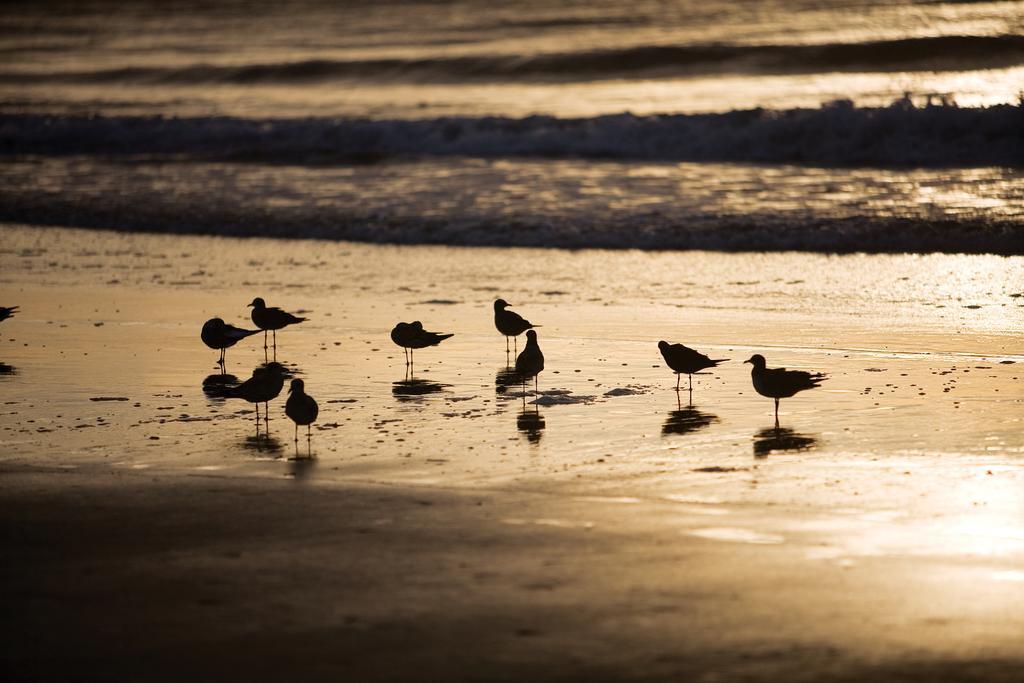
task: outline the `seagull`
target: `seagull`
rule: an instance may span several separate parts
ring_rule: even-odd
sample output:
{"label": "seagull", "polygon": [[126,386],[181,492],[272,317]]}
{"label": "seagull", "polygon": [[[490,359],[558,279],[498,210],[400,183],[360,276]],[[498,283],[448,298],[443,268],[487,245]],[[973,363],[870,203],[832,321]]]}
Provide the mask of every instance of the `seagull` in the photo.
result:
{"label": "seagull", "polygon": [[220,358],[218,362],[222,367],[225,363],[225,349],[234,345],[239,341],[253,334],[257,334],[260,330],[246,330],[226,323],[220,318],[213,318],[204,323],[201,333],[201,339],[210,349],[220,349]]}
{"label": "seagull", "polygon": [[526,332],[527,336],[527,342],[523,352],[520,353],[516,359],[515,368],[516,373],[522,378],[524,384],[529,377],[535,378],[535,392],[538,391],[538,381],[537,377],[544,368],[544,358],[537,341],[537,333],[531,329]]}
{"label": "seagull", "polygon": [[19,310],[19,306],[8,307],[4,307],[0,306],[0,321],[6,320],[14,315]]}
{"label": "seagull", "polygon": [[[270,364],[265,366],[261,366],[254,369],[251,377],[240,385],[226,389],[222,395],[226,398],[239,398],[256,405],[257,425],[259,420],[259,403],[264,403],[268,412],[269,408],[268,403],[279,395],[283,387],[284,379],[284,373],[277,364]],[[269,421],[269,415],[265,414],[265,421]]]}
{"label": "seagull", "polygon": [[393,343],[407,350],[406,366],[412,366],[412,350],[437,345],[442,341],[453,336],[453,334],[443,334],[426,331],[420,321],[413,321],[412,323],[398,322],[390,334]]}
{"label": "seagull", "polygon": [[295,436],[296,450],[298,446],[298,427],[302,425],[307,426],[307,444],[310,439],[310,425],[316,420],[318,413],[318,404],[312,397],[305,393],[303,379],[293,379],[290,384],[289,395],[285,407],[286,415],[295,422]]}
{"label": "seagull", "polygon": [[824,374],[801,371],[787,370],[783,368],[767,368],[765,359],[761,354],[756,354],[744,362],[753,364],[751,375],[754,388],[760,395],[774,399],[776,423],[778,423],[779,399],[791,397],[801,391],[818,387],[828,377]]}
{"label": "seagull", "polygon": [[267,349],[267,331],[273,331],[273,345],[276,350],[276,331],[289,325],[303,322],[308,319],[301,317],[297,317],[276,307],[267,307],[263,298],[257,297],[247,306],[253,308],[251,315],[253,323],[265,333],[265,341],[264,348]]}
{"label": "seagull", "polygon": [[540,326],[535,326],[518,314],[514,312],[506,310],[511,305],[502,299],[496,299],[493,305],[494,311],[494,320],[496,329],[506,337],[506,353],[509,354],[508,338],[512,337],[514,340],[525,331]]}
{"label": "seagull", "polygon": [[666,363],[677,375],[677,382],[676,391],[679,392],[679,382],[683,373],[687,374],[689,378],[689,389],[692,393],[692,374],[708,368],[715,367],[720,363],[728,361],[730,359],[713,359],[681,344],[670,344],[665,341],[659,341],[658,346]]}

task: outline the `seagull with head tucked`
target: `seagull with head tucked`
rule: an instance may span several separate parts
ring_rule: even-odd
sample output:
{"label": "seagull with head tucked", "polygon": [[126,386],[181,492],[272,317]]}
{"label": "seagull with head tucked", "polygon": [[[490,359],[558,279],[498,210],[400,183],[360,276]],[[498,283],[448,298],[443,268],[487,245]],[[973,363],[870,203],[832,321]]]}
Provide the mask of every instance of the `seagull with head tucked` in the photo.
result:
{"label": "seagull with head tucked", "polygon": [[437,345],[444,340],[453,337],[452,333],[444,334],[426,331],[420,321],[414,321],[410,323],[398,322],[390,334],[392,341],[406,351],[406,365],[411,366],[413,362],[413,350]]}
{"label": "seagull with head tucked", "polygon": [[213,318],[204,323],[201,333],[201,340],[211,349],[220,350],[219,365],[224,366],[226,349],[234,345],[240,340],[259,332],[261,330],[247,330],[228,324],[221,318]]}

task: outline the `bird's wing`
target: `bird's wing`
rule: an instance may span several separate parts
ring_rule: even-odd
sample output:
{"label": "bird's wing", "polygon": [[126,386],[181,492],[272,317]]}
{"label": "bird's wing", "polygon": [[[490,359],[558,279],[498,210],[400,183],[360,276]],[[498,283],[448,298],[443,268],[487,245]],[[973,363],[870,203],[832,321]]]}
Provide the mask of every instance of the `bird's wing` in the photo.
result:
{"label": "bird's wing", "polygon": [[232,325],[226,324],[223,329],[225,336],[234,340],[238,340],[257,333],[262,330],[248,330],[236,327]]}
{"label": "bird's wing", "polygon": [[527,320],[517,313],[513,311],[506,311],[506,313],[510,318],[510,320],[514,320],[516,322],[522,323],[532,328],[532,324]]}

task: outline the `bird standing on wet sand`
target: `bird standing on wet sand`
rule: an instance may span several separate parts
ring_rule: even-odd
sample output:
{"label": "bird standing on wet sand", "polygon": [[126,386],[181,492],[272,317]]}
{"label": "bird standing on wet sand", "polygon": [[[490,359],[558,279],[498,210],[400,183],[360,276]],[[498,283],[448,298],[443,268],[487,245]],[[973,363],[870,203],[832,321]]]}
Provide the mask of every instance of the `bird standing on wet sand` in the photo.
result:
{"label": "bird standing on wet sand", "polygon": [[687,374],[689,378],[689,391],[692,392],[692,374],[708,368],[715,367],[720,363],[728,361],[730,359],[713,359],[681,344],[670,344],[665,341],[659,341],[658,347],[666,363],[677,375],[676,392],[680,389],[679,384],[682,374]]}
{"label": "bird standing on wet sand", "polygon": [[537,341],[537,333],[531,329],[527,331],[527,343],[523,352],[520,353],[516,359],[515,368],[516,372],[522,379],[524,384],[529,377],[535,378],[535,392],[539,391],[538,384],[538,374],[544,370],[544,357]]}
{"label": "bird standing on wet sand", "polygon": [[267,307],[263,298],[257,297],[248,306],[253,308],[251,315],[252,322],[265,333],[264,348],[267,349],[267,331],[273,331],[273,345],[276,350],[276,330],[281,329],[289,325],[304,322],[307,318],[295,316],[276,307]]}
{"label": "bird standing on wet sand", "polygon": [[265,421],[269,421],[268,412],[269,408],[268,403],[279,395],[283,387],[284,379],[284,373],[280,366],[275,363],[255,368],[251,377],[240,385],[225,390],[222,395],[225,398],[240,398],[256,405],[257,426],[259,421],[259,403],[265,403]]}
{"label": "bird standing on wet sand", "polygon": [[453,336],[453,334],[443,334],[426,331],[420,321],[413,321],[412,323],[398,322],[390,334],[392,341],[406,351],[406,366],[411,366],[413,362],[412,350],[437,345],[442,341]]}
{"label": "bird standing on wet sand", "polygon": [[4,307],[0,306],[0,321],[6,320],[11,317],[18,312],[19,306],[8,307]]}
{"label": "bird standing on wet sand", "polygon": [[234,345],[240,340],[259,332],[259,330],[246,330],[226,323],[220,318],[213,318],[204,323],[201,332],[201,340],[211,349],[220,350],[219,365],[224,366],[226,349]]}
{"label": "bird standing on wet sand", "polygon": [[502,299],[496,299],[493,305],[494,309],[494,320],[496,329],[506,337],[506,354],[510,352],[508,341],[510,336],[515,341],[519,335],[526,331],[535,327],[539,327],[532,324],[517,313],[506,310],[511,305]]}
{"label": "bird standing on wet sand", "polygon": [[827,378],[826,374],[766,367],[766,360],[761,354],[756,354],[744,362],[753,364],[751,372],[753,387],[760,395],[774,399],[776,424],[778,424],[779,399],[791,397],[801,391],[818,387]]}
{"label": "bird standing on wet sand", "polygon": [[298,427],[302,425],[307,426],[307,444],[311,440],[310,425],[316,420],[318,413],[318,404],[312,397],[305,393],[303,379],[293,379],[290,384],[289,395],[285,407],[286,415],[295,422],[295,436],[296,450],[298,446]]}

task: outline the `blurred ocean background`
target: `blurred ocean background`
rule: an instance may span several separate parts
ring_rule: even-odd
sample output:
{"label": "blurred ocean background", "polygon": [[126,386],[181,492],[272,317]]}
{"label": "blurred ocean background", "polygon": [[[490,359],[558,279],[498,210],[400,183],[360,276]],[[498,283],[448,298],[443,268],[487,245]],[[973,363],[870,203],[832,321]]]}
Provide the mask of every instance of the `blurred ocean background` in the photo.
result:
{"label": "blurred ocean background", "polygon": [[37,1],[0,7],[0,221],[152,231],[329,238],[388,242],[586,247],[1024,253],[1024,2],[944,2],[933,0],[672,0],[545,2],[534,0],[207,2]]}

